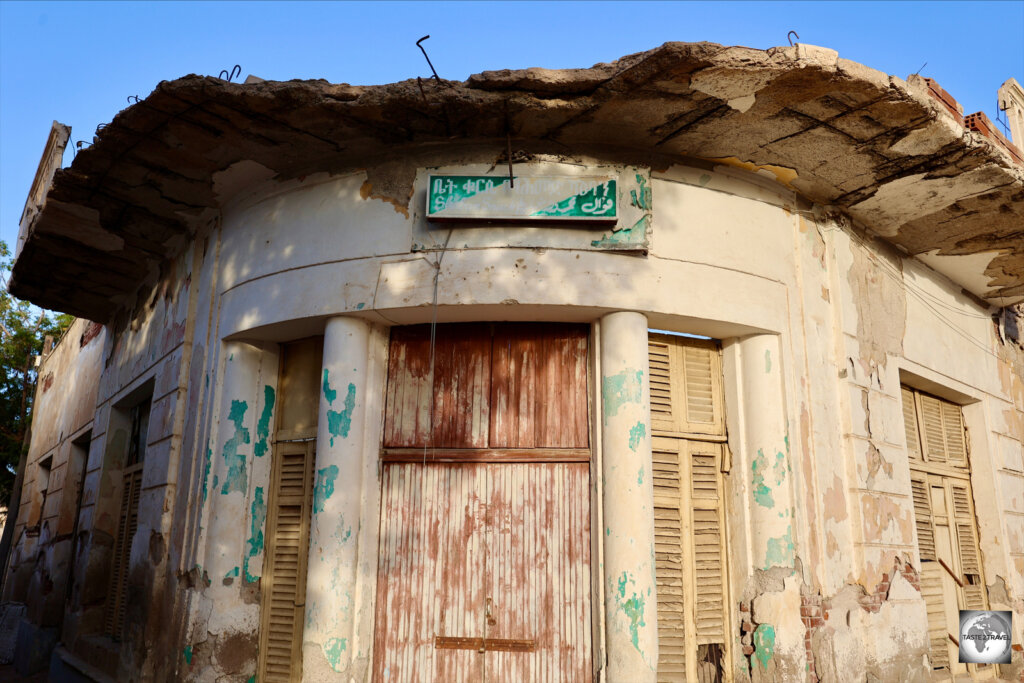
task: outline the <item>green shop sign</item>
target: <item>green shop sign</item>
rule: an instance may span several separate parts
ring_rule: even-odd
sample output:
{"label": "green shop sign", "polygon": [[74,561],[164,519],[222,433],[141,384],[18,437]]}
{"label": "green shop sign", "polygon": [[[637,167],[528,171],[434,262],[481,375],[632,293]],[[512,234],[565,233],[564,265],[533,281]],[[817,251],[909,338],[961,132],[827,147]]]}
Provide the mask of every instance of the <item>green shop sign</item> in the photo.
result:
{"label": "green shop sign", "polygon": [[508,175],[429,175],[428,179],[427,204],[427,218],[434,221],[492,221],[557,222],[591,224],[615,224],[617,220],[618,199],[616,178],[609,176],[517,176],[511,184]]}

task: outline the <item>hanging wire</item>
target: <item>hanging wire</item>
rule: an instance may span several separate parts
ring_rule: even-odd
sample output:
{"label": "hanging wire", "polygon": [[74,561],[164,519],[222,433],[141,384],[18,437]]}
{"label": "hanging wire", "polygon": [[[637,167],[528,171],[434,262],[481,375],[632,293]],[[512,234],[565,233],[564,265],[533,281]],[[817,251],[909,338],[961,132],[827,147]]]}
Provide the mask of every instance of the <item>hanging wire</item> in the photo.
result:
{"label": "hanging wire", "polygon": [[430,448],[432,459],[434,455],[433,439],[434,431],[434,382],[438,296],[438,286],[441,264],[448,247],[454,228],[449,228],[447,236],[436,261],[432,264],[435,269],[433,287],[432,318],[430,332],[429,355],[429,391],[428,426],[428,438],[424,446],[423,459],[423,464],[425,467],[428,447]]}

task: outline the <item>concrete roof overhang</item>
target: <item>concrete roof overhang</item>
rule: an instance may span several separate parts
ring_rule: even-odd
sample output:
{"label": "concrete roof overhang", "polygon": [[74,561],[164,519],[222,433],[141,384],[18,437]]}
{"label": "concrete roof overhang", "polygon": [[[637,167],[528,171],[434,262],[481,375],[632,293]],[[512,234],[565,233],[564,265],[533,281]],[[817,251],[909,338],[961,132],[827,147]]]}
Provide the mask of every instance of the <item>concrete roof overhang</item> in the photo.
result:
{"label": "concrete roof overhang", "polygon": [[730,160],[772,170],[779,181],[815,203],[836,208],[909,255],[962,257],[928,261],[970,292],[997,306],[1024,300],[1024,169],[996,144],[970,131],[928,95],[926,83],[915,75],[907,82],[842,58],[833,50],[805,45],[762,50],[705,43],[668,43],[658,48],[587,69],[495,71],[473,75],[465,82],[408,81],[368,87],[313,81],[235,83],[193,75],[159,84],[149,96],[119,113],[67,169],[57,170],[48,193],[24,228],[24,242],[12,273],[10,292],[42,306],[105,322],[166,259],[173,257],[220,204],[215,176],[240,161],[258,162],[282,179],[368,167],[383,155],[393,158],[403,150],[465,142],[504,142],[509,130],[518,149],[554,145],[568,152],[591,145],[609,145],[648,154]]}

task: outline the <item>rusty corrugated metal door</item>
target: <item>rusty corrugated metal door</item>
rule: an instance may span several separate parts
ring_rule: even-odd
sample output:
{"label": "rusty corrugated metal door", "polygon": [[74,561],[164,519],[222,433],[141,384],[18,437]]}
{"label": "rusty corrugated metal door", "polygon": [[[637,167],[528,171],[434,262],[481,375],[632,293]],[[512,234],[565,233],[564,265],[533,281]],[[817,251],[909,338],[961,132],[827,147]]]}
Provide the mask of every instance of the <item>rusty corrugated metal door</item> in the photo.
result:
{"label": "rusty corrugated metal door", "polygon": [[491,683],[529,681],[585,681],[591,676],[589,469],[587,463],[481,463],[453,464],[390,463],[385,466],[376,623],[375,679],[379,681],[487,681]]}
{"label": "rusty corrugated metal door", "polygon": [[477,323],[437,326],[431,383],[429,325],[392,330],[384,437],[381,525],[374,664],[375,680],[391,682],[526,681],[585,681],[592,678],[590,572],[589,430],[587,392],[587,325]]}

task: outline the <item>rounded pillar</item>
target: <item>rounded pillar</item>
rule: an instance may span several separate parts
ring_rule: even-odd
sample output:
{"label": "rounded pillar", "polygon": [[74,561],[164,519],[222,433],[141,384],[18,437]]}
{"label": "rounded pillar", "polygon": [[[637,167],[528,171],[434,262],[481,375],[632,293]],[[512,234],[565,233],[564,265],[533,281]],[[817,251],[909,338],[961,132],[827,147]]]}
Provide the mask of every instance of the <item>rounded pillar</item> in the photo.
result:
{"label": "rounded pillar", "polygon": [[616,312],[602,317],[600,325],[603,508],[604,530],[604,582],[606,629],[607,681],[655,682],[658,655],[656,585],[654,554],[654,528],[647,327],[646,316],[633,312]]}
{"label": "rounded pillar", "polygon": [[306,621],[303,639],[303,676],[322,681],[349,680],[353,665],[358,563],[359,559],[360,513],[363,489],[364,431],[367,404],[370,325],[356,318],[338,317],[328,321],[325,331],[323,364],[320,387],[313,498],[306,589]]}

